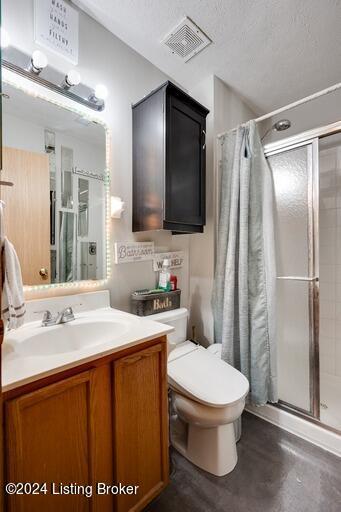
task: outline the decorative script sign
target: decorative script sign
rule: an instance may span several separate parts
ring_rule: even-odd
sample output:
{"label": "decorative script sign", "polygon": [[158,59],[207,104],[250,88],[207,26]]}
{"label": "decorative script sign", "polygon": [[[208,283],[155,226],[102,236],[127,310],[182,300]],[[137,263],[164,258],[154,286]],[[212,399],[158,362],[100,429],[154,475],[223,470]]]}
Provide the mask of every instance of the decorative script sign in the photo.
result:
{"label": "decorative script sign", "polygon": [[115,262],[116,264],[133,262],[147,260],[152,260],[154,255],[154,242],[115,242]]}
{"label": "decorative script sign", "polygon": [[176,251],[178,252],[160,253],[155,253],[153,260],[153,267],[154,271],[160,271],[162,267],[163,261],[166,259],[170,260],[170,267],[171,269],[182,268],[185,256],[185,255],[183,251]]}
{"label": "decorative script sign", "polygon": [[76,65],[78,64],[78,41],[79,19],[78,12],[63,0],[35,0],[34,7],[34,16],[35,42],[57,53]]}

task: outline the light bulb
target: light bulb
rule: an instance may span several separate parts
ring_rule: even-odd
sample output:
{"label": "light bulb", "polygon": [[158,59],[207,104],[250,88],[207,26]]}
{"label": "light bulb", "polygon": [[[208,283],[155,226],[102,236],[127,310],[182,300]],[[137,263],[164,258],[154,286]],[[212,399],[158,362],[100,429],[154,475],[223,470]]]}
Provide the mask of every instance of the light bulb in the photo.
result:
{"label": "light bulb", "polygon": [[79,85],[79,84],[81,81],[81,76],[79,72],[73,69],[66,74],[65,79],[66,84],[71,87],[74,86]]}
{"label": "light bulb", "polygon": [[31,69],[34,73],[39,74],[47,65],[48,64],[48,60],[45,54],[39,50],[35,50],[32,54],[31,61]]}
{"label": "light bulb", "polygon": [[81,81],[81,76],[79,72],[73,69],[66,74],[61,86],[64,90],[67,90],[74,86],[78,86]]}
{"label": "light bulb", "polygon": [[106,86],[102,84],[98,84],[95,88],[95,97],[100,100],[104,100],[106,99],[108,95],[108,91]]}
{"label": "light bulb", "polygon": [[8,33],[5,29],[1,28],[1,48],[7,48],[10,44],[10,38]]}

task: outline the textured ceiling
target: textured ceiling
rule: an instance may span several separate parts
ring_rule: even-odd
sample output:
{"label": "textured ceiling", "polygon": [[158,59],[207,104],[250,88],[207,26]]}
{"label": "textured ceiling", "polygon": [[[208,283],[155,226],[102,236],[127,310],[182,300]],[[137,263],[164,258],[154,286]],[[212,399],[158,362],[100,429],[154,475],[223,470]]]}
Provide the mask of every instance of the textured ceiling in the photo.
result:
{"label": "textured ceiling", "polygon": [[[210,74],[215,74],[241,95],[256,112],[266,112],[341,81],[341,0],[74,0],[74,2],[118,37],[186,88],[189,89]],[[168,48],[160,43],[164,36],[185,16],[189,16],[214,41],[207,49],[186,63],[169,52]]]}

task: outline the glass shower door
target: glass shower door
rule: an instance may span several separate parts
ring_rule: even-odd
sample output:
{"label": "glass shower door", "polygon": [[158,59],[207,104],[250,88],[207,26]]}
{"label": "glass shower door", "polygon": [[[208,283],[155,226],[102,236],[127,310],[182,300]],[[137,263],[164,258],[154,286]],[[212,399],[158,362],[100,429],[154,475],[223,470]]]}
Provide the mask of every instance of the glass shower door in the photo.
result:
{"label": "glass shower door", "polygon": [[278,356],[279,398],[283,404],[317,418],[319,417],[318,327],[318,298],[319,294],[317,237],[318,231],[318,152],[317,139],[302,144],[275,150],[267,154],[268,161],[272,170],[275,196],[275,234],[277,269],[277,289],[278,309],[277,314],[278,336]]}

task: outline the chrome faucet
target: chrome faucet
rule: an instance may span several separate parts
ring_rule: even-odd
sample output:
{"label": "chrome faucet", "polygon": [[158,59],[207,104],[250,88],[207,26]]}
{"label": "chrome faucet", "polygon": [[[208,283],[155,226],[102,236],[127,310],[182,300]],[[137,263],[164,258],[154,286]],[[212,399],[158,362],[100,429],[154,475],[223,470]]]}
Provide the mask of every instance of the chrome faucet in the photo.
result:
{"label": "chrome faucet", "polygon": [[71,306],[64,308],[61,312],[57,313],[55,320],[55,324],[60,324],[69,322],[75,320],[74,314]]}
{"label": "chrome faucet", "polygon": [[41,326],[44,327],[56,325],[66,323],[75,320],[75,317],[73,312],[72,307],[68,306],[61,311],[54,315],[48,310],[40,311],[36,311],[36,313],[43,313],[43,317]]}

